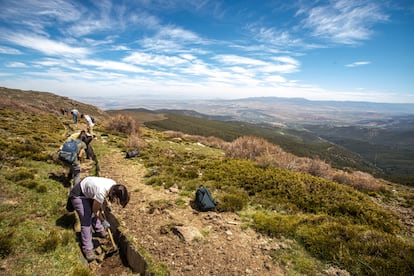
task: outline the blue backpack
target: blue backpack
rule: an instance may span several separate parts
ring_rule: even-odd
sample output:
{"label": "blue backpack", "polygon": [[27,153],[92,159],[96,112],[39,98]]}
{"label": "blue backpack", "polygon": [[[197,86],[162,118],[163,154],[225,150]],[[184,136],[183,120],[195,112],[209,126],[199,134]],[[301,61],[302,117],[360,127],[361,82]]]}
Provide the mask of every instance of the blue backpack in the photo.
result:
{"label": "blue backpack", "polygon": [[195,203],[198,210],[201,211],[209,211],[215,209],[215,208],[217,204],[213,198],[208,188],[203,186],[201,186],[197,189],[196,194]]}
{"label": "blue backpack", "polygon": [[76,160],[78,153],[78,145],[80,141],[76,140],[69,140],[63,144],[62,148],[59,152],[58,156],[59,160],[63,161],[64,163],[71,164]]}

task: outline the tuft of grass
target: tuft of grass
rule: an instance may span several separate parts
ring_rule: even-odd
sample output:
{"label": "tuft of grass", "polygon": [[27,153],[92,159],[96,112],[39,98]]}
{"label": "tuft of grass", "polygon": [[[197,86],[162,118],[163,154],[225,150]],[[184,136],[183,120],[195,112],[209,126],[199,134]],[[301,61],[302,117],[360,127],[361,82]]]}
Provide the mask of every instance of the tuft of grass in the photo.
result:
{"label": "tuft of grass", "polygon": [[153,213],[156,210],[163,211],[161,210],[169,209],[173,208],[173,203],[167,200],[154,200],[156,201],[152,201],[148,204],[150,205],[149,212],[149,213]]}
{"label": "tuft of grass", "polygon": [[218,211],[223,212],[229,211],[232,212],[240,211],[245,207],[246,207],[249,202],[249,198],[247,192],[241,189],[238,189],[234,187],[228,187],[225,192],[223,192],[217,196],[216,200],[218,204],[216,208]]}
{"label": "tuft of grass", "polygon": [[344,268],[353,275],[410,275],[414,270],[414,247],[406,242],[393,235],[376,230],[368,226],[354,225],[346,224],[335,222],[326,222],[310,227],[300,227],[295,234],[310,254],[338,265]]}
{"label": "tuft of grass", "polygon": [[13,253],[14,249],[14,245],[13,241],[14,237],[14,230],[12,229],[5,232],[0,232],[0,259],[2,259]]}
{"label": "tuft of grass", "polygon": [[186,200],[181,197],[180,197],[176,199],[175,202],[176,206],[181,207],[185,207]]}
{"label": "tuft of grass", "polygon": [[277,263],[282,265],[289,275],[318,275],[320,271],[324,271],[324,264],[312,256],[300,245],[296,242],[292,242],[287,246],[283,246],[284,241],[282,238],[282,246],[278,245],[276,249],[272,250],[271,255],[273,262]]}
{"label": "tuft of grass", "polygon": [[32,169],[23,168],[19,168],[19,169],[14,170],[11,172],[6,174],[5,177],[8,180],[15,182],[26,180],[31,180],[35,178],[35,176],[36,170]]}
{"label": "tuft of grass", "polygon": [[55,231],[51,231],[48,235],[46,239],[45,239],[40,243],[38,247],[38,251],[41,253],[44,253],[56,250],[56,249],[59,245],[61,242],[59,234]]}
{"label": "tuft of grass", "polygon": [[71,271],[70,276],[93,276],[94,274],[87,268],[83,266],[77,266]]}

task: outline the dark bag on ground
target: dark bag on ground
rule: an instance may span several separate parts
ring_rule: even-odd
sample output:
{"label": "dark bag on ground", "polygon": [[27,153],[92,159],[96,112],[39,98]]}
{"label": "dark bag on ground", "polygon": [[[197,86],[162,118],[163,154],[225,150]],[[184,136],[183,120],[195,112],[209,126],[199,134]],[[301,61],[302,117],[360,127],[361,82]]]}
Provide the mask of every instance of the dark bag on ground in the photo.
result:
{"label": "dark bag on ground", "polygon": [[58,156],[59,160],[63,161],[64,163],[71,164],[74,162],[77,157],[78,151],[78,142],[74,140],[71,140],[64,143],[61,150],[59,151]]}
{"label": "dark bag on ground", "polygon": [[137,150],[133,150],[131,151],[127,151],[126,154],[126,158],[131,158],[138,157],[140,156],[140,152]]}
{"label": "dark bag on ground", "polygon": [[201,211],[209,211],[215,209],[216,205],[217,205],[210,192],[209,189],[203,186],[201,186],[197,189],[196,193],[195,204],[198,210]]}

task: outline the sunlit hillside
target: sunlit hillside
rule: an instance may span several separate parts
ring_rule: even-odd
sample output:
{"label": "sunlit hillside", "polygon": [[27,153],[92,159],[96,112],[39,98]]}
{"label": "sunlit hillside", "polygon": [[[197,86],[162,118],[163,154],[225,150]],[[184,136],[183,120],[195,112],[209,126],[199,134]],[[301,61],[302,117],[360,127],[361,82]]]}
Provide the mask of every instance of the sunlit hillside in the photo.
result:
{"label": "sunlit hillside", "polygon": [[[0,272],[9,275],[45,274],[56,275],[129,275],[133,273],[120,262],[111,266],[104,262],[86,265],[82,260],[73,226],[77,216],[65,210],[68,188],[62,178],[66,171],[54,157],[63,140],[83,125],[73,125],[70,116],[60,114],[56,106],[73,104],[99,118],[95,131],[96,138],[93,144],[100,166],[94,170],[90,160],[83,163],[84,173],[106,175],[127,184],[131,192],[131,202],[123,210],[113,209],[114,214],[120,218],[120,228],[140,251],[148,265],[147,270],[154,275],[193,275],[203,264],[210,267],[200,275],[215,274],[219,275],[240,274],[255,271],[263,276],[276,271],[284,275],[411,275],[414,271],[413,188],[379,180],[378,186],[354,185],[315,174],[330,170],[340,173],[337,168],[329,167],[323,161],[293,155],[271,141],[258,137],[246,136],[223,139],[216,137],[153,129],[138,123],[131,114],[108,114],[96,108],[48,93],[2,89],[0,111],[0,143],[1,151],[0,192]],[[201,185],[208,187],[218,203],[216,210],[205,213],[194,210],[191,205],[196,189]],[[183,242],[174,233],[178,226],[192,227],[201,233],[195,240]],[[140,152],[139,158],[127,159],[124,154],[132,149]],[[297,170],[291,164],[308,168],[309,172]],[[239,256],[248,258],[241,262]],[[201,260],[206,253],[209,257]]]}

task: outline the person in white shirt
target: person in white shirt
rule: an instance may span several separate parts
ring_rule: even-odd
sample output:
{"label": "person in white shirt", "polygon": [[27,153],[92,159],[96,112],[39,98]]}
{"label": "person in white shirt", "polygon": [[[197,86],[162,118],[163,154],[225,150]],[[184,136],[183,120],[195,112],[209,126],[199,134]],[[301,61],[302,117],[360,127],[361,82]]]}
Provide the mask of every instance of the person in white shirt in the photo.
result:
{"label": "person in white shirt", "polygon": [[125,186],[117,184],[113,179],[103,177],[87,176],[79,183],[73,187],[70,193],[69,198],[72,204],[73,208],[79,216],[81,225],[81,237],[82,251],[84,254],[86,259],[90,262],[96,259],[92,241],[92,226],[95,231],[95,234],[100,237],[106,237],[105,229],[109,228],[110,224],[106,221],[101,212],[102,205],[107,196],[110,202],[116,202],[125,208],[130,199],[129,194]]}
{"label": "person in white shirt", "polygon": [[93,132],[94,122],[91,116],[89,115],[84,115],[85,120],[86,122],[87,128],[87,132],[92,135],[93,135],[92,130]]}

